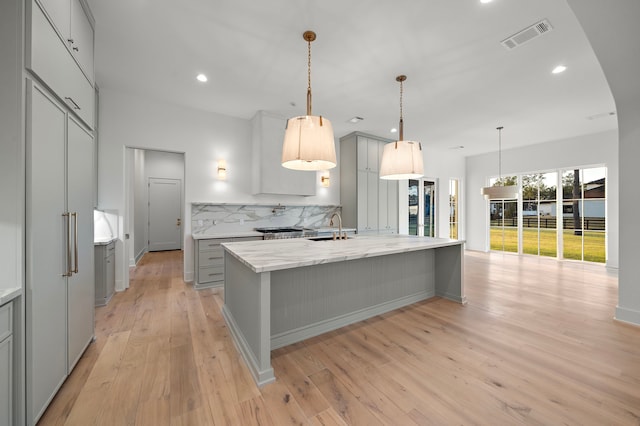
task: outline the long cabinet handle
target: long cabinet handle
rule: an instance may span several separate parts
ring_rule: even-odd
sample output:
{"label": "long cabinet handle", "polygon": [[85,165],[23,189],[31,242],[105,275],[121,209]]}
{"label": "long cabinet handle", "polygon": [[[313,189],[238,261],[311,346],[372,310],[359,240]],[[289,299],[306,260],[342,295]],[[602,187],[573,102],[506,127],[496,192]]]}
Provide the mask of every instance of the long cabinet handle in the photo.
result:
{"label": "long cabinet handle", "polygon": [[72,272],[77,274],[79,272],[78,263],[78,216],[79,216],[77,212],[75,212],[70,215],[74,218],[74,268]]}
{"label": "long cabinet handle", "polygon": [[65,277],[69,277],[72,275],[71,266],[71,255],[70,232],[70,217],[69,219],[70,213],[66,212],[62,214],[65,222],[65,229],[66,239],[65,243],[66,257],[66,272],[61,276]]}
{"label": "long cabinet handle", "polygon": [[81,109],[79,105],[70,97],[65,97],[64,99],[70,103],[72,104],[73,109],[78,110],[80,110]]}

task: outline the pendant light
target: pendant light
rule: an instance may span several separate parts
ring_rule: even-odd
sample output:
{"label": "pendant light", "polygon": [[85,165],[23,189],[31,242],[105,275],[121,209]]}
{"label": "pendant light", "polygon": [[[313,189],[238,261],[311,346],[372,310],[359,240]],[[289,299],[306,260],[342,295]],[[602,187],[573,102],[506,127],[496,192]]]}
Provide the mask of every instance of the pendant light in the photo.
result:
{"label": "pendant light", "polygon": [[518,198],[518,189],[516,185],[503,185],[502,179],[501,168],[501,134],[503,127],[502,126],[495,128],[498,130],[499,150],[498,152],[499,156],[499,175],[498,186],[494,186],[484,187],[481,190],[481,194],[484,195],[485,199],[509,199]]}
{"label": "pendant light", "polygon": [[311,71],[311,42],[316,39],[316,34],[312,31],[307,31],[302,35],[308,44],[308,73],[307,106],[306,115],[290,118],[286,125],[282,154],[282,166],[289,169],[314,171],[334,168],[337,162],[336,157],[334,135],[330,121],[320,116],[312,116]]}
{"label": "pendant light", "polygon": [[415,179],[423,176],[424,172],[422,150],[421,143],[414,141],[407,141],[403,140],[403,82],[408,78],[404,75],[396,76],[396,81],[400,82],[400,108],[399,137],[398,141],[389,143],[384,146],[380,169],[380,178],[387,180]]}

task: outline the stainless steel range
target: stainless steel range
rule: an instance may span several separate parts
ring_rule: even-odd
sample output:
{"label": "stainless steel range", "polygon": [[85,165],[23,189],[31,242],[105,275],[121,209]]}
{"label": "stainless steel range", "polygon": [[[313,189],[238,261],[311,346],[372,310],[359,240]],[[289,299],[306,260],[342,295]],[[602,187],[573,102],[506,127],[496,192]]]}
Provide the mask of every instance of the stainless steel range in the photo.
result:
{"label": "stainless steel range", "polygon": [[263,233],[264,239],[267,240],[278,239],[301,238],[312,237],[318,235],[316,230],[299,227],[291,226],[293,227],[275,227],[259,228],[255,228],[255,232],[256,231]]}

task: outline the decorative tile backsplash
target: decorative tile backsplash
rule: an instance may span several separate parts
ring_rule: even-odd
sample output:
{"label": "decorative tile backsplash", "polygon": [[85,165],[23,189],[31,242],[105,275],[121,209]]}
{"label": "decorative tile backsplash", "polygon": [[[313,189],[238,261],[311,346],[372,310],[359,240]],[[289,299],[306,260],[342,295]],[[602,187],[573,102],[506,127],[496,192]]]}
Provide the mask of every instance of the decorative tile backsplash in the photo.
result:
{"label": "decorative tile backsplash", "polygon": [[341,206],[326,206],[314,205],[300,206],[272,205],[237,204],[215,204],[193,203],[191,207],[191,224],[192,234],[208,234],[251,231],[255,228],[268,227],[297,226],[311,228],[327,227],[331,216],[335,212],[341,213]]}

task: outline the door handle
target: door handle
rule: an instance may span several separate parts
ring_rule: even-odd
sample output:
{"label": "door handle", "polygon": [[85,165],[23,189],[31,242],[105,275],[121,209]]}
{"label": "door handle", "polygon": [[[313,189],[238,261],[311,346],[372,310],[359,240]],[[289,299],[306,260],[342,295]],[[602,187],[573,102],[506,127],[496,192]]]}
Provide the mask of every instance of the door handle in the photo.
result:
{"label": "door handle", "polygon": [[66,239],[65,243],[66,255],[66,271],[61,275],[64,277],[69,277],[72,275],[71,266],[71,260],[70,227],[70,221],[69,214],[70,213],[66,212],[62,214],[65,222],[65,229]]}
{"label": "door handle", "polygon": [[176,226],[181,226],[181,218],[178,218],[176,224]]}
{"label": "door handle", "polygon": [[74,268],[72,272],[77,274],[79,272],[78,263],[78,214],[79,213],[75,212],[70,215],[74,218]]}

